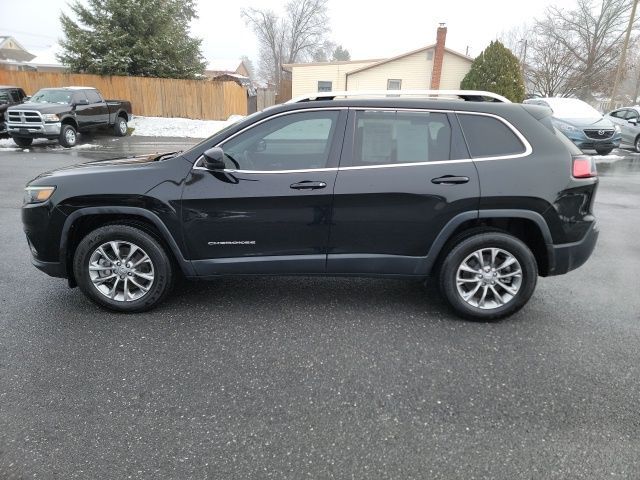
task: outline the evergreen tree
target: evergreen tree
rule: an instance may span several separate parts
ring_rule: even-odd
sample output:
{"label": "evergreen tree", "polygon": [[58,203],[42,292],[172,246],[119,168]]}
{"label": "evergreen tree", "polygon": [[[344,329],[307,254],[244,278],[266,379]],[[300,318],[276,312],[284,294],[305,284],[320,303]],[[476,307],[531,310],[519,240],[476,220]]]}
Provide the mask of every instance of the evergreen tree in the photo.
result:
{"label": "evergreen tree", "polygon": [[490,91],[504,96],[514,102],[523,102],[525,95],[525,90],[520,63],[517,57],[499,41],[492,41],[488,47],[474,60],[469,71],[461,82],[461,89]]}
{"label": "evergreen tree", "polygon": [[205,66],[200,50],[201,40],[188,37],[189,22],[196,17],[195,0],[90,0],[82,3],[78,0],[74,0],[69,6],[77,18],[77,22],[63,12],[60,18],[65,37],[61,44],[63,51],[57,58],[73,72],[107,75],[121,75],[169,78],[194,78],[203,73]]}
{"label": "evergreen tree", "polygon": [[338,45],[334,50],[332,56],[332,61],[347,61],[351,60],[350,52],[346,49],[341,46],[343,45]]}

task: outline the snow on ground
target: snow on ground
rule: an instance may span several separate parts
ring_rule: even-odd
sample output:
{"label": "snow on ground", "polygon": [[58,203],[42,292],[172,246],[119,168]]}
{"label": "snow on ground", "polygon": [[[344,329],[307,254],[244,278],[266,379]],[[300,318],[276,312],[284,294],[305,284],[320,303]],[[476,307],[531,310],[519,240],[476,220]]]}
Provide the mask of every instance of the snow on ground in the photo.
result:
{"label": "snow on ground", "polygon": [[609,155],[595,155],[592,157],[596,160],[596,164],[601,163],[613,163],[630,157],[628,156],[623,156],[613,154]]}
{"label": "snow on ground", "polygon": [[134,129],[132,136],[169,137],[206,138],[237,120],[236,116],[232,116],[228,121],[197,120],[178,118],[148,117],[136,116],[129,123],[129,127]]}
{"label": "snow on ground", "polygon": [[[64,150],[65,148],[58,144],[56,140],[39,139],[35,139],[30,147],[23,148],[16,145],[12,139],[1,138],[0,141],[0,148],[4,151],[29,151],[30,148],[34,146],[39,147],[44,147],[48,150]],[[91,149],[100,147],[96,144],[80,144],[71,148],[76,149]]]}

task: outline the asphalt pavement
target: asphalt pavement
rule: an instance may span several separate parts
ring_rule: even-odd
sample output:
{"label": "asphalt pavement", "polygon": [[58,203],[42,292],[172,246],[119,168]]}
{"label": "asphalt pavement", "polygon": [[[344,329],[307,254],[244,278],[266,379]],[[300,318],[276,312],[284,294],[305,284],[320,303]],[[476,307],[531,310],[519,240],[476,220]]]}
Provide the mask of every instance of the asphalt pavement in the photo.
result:
{"label": "asphalt pavement", "polygon": [[67,150],[35,146],[28,151],[0,149],[0,479],[237,479],[262,478],[574,479],[640,479],[640,155],[624,153],[624,159],[602,165],[596,210],[602,233],[596,250],[587,265],[563,277],[541,278],[531,302],[514,317],[495,323],[474,323],[454,318],[435,290],[416,283],[390,280],[313,278],[231,278],[208,283],[185,283],[155,311],[136,315],[119,315],[99,309],[63,280],[50,278],[33,268],[20,223],[21,187],[40,172],[86,160],[141,152],[182,150],[195,140],[105,137],[91,140],[97,147]]}

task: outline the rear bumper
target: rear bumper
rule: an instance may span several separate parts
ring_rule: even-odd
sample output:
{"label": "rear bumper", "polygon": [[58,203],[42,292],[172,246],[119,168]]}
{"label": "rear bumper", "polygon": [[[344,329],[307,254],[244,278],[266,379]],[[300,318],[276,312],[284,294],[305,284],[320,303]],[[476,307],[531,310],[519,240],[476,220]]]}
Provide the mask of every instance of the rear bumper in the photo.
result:
{"label": "rear bumper", "polygon": [[582,240],[573,243],[556,245],[548,245],[549,256],[553,261],[548,275],[560,275],[578,268],[584,264],[591,255],[596,245],[599,234],[598,225],[594,222],[587,233]]}

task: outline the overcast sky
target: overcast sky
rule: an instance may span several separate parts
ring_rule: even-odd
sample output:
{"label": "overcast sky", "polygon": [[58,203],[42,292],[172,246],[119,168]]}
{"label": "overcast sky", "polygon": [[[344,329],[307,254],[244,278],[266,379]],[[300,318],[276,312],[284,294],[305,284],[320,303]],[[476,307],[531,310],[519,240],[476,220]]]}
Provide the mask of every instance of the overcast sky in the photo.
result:
{"label": "overcast sky", "polygon": [[[330,7],[331,39],[349,50],[353,59],[388,57],[434,43],[438,22],[445,22],[448,27],[447,46],[463,53],[469,47],[470,56],[476,56],[501,32],[540,16],[548,5],[553,4],[563,7],[572,7],[576,0],[396,0],[388,3],[356,0],[329,0]],[[279,9],[286,0],[198,0],[199,19],[192,24],[192,33],[203,39],[203,54],[209,59],[233,59],[246,55],[255,60],[257,56],[256,42],[253,34],[240,17],[240,10],[244,7]],[[58,19],[60,11],[68,9],[66,0],[0,0],[0,35],[12,35],[28,49],[36,53],[53,45],[62,34]]]}

